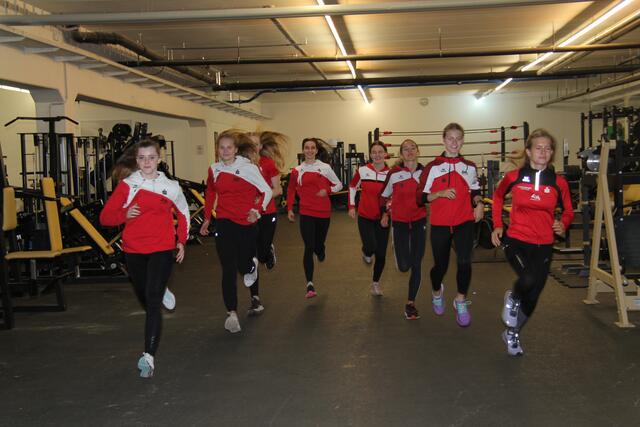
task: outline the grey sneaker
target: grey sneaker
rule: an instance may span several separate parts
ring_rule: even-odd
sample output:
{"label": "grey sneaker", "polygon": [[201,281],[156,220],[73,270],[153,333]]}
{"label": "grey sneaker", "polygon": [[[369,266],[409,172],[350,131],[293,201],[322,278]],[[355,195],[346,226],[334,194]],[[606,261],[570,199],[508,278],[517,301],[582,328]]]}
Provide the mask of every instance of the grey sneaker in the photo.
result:
{"label": "grey sneaker", "polygon": [[514,299],[512,296],[512,291],[509,290],[505,292],[504,299],[504,304],[502,314],[502,319],[505,325],[512,328],[517,327],[518,323],[518,316],[520,308],[520,300]]}
{"label": "grey sneaker", "polygon": [[502,334],[502,338],[507,347],[507,353],[511,356],[519,356],[523,354],[523,350],[520,343],[519,337],[519,333],[515,330],[508,328]]}
{"label": "grey sneaker", "polygon": [[176,305],[176,300],[175,296],[168,287],[167,287],[163,296],[162,304],[167,310],[172,311],[175,309]]}
{"label": "grey sneaker", "polygon": [[225,329],[232,333],[236,333],[241,331],[241,329],[237,315],[238,314],[234,311],[230,311],[226,320],[224,325]]}
{"label": "grey sneaker", "polygon": [[140,372],[140,377],[145,378],[151,378],[154,373],[154,357],[148,353],[145,352],[139,360],[137,365]]}
{"label": "grey sneaker", "polygon": [[256,281],[258,277],[258,259],[254,256],[252,260],[253,264],[253,268],[252,271],[246,274],[245,273],[243,277],[244,285],[247,287],[251,287]]}
{"label": "grey sneaker", "polygon": [[260,298],[257,296],[253,296],[251,299],[251,306],[248,311],[248,315],[251,316],[261,315],[264,310],[264,306],[261,303]]}

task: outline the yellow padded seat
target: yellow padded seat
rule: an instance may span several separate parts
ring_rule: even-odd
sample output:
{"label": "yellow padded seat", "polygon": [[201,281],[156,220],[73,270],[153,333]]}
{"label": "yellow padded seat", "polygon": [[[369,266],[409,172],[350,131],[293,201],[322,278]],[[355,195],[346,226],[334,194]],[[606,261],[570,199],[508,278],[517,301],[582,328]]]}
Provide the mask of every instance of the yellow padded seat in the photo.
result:
{"label": "yellow padded seat", "polygon": [[[190,190],[191,192],[197,200],[201,203],[202,207],[204,207],[206,203],[205,198],[197,191],[192,188]],[[212,215],[215,219],[216,217],[216,215],[215,210],[212,209]]]}
{"label": "yellow padded seat", "polygon": [[[75,208],[69,212],[72,217],[107,256],[115,253],[113,248],[91,223],[81,211]],[[71,205],[72,201],[65,197],[60,197],[60,204],[64,207]]]}

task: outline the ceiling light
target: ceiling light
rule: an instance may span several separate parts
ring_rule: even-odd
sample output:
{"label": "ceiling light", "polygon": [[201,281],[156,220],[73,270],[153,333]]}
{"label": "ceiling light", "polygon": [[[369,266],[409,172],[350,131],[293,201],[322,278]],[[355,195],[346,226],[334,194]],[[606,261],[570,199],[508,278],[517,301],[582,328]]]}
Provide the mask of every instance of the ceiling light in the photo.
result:
{"label": "ceiling light", "polygon": [[503,88],[513,80],[512,78],[509,78],[504,81],[498,86],[495,88],[494,92],[496,92],[502,89]]}
{"label": "ceiling light", "polygon": [[4,85],[0,85],[0,89],[24,93],[30,93],[30,91],[28,90],[16,87]]}
{"label": "ceiling light", "polygon": [[366,93],[361,85],[357,85],[357,87],[363,99],[368,106],[370,103],[366,94]]}

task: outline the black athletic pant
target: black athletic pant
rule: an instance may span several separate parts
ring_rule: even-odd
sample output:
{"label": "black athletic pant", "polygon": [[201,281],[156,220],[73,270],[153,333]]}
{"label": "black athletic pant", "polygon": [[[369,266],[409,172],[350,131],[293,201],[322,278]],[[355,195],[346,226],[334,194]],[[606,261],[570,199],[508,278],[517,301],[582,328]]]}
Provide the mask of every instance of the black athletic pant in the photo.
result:
{"label": "black athletic pant", "polygon": [[[216,226],[215,237],[217,250],[222,269],[222,284],[223,298],[227,311],[237,311],[237,289],[236,285],[238,272],[243,275],[251,272],[254,268],[253,259],[256,255],[257,225],[241,225],[227,219],[216,219]],[[249,289],[252,296],[258,296],[259,292],[259,280],[257,280]]]}
{"label": "black athletic pant", "polygon": [[398,268],[401,272],[405,272],[411,269],[411,273],[409,281],[408,301],[415,301],[421,282],[421,265],[425,250],[426,240],[426,219],[420,219],[420,220],[408,223],[393,221],[393,238],[395,257]]}
{"label": "black athletic pant", "polygon": [[147,254],[125,253],[125,259],[129,276],[133,284],[136,295],[146,312],[145,327],[145,352],[155,356],[160,340],[162,325],[162,301],[167,284],[174,262],[174,254],[172,250]]}
{"label": "black athletic pant", "polygon": [[470,286],[471,276],[471,260],[474,237],[474,221],[468,221],[456,226],[431,226],[431,244],[434,261],[434,265],[430,272],[432,287],[435,292],[440,290],[442,281],[448,269],[452,241],[455,245],[457,267],[457,274],[456,276],[458,293],[466,295]]}
{"label": "black athletic pant", "polygon": [[540,245],[528,243],[515,239],[504,236],[503,242],[506,258],[518,276],[513,289],[513,297],[521,301],[521,310],[528,318],[533,313],[548,276],[552,255],[553,248],[552,245]]}
{"label": "black athletic pant", "polygon": [[373,271],[373,282],[379,281],[385,265],[389,231],[389,227],[382,227],[379,220],[373,220],[358,216],[358,227],[362,243],[362,251],[365,256],[370,257],[375,255],[375,259]]}
{"label": "black athletic pant", "polygon": [[271,247],[275,233],[277,221],[277,213],[271,214],[263,214],[257,223],[258,228],[257,247],[257,257],[260,263],[266,263],[273,255],[271,249]]}
{"label": "black athletic pant", "polygon": [[313,281],[314,266],[313,255],[315,253],[320,261],[324,260],[325,256],[325,243],[330,223],[330,218],[321,218],[304,215],[300,215],[300,230],[304,243],[304,247],[303,265],[307,282]]}

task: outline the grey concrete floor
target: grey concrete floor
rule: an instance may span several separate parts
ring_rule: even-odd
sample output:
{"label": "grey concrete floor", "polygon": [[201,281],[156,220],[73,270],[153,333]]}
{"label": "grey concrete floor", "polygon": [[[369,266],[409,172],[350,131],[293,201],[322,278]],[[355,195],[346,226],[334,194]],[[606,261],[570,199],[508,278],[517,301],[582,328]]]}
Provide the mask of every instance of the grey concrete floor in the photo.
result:
{"label": "grey concrete floor", "polygon": [[[428,275],[432,255],[428,249],[423,265],[423,285],[417,303],[422,319],[407,322],[402,315],[409,275],[397,272],[391,257],[383,274],[384,298],[369,296],[370,268],[361,261],[356,223],[341,212],[333,216],[327,244],[327,260],[317,267],[315,283],[320,297],[305,301],[301,241],[297,225],[280,218],[277,235],[278,266],[260,276],[265,313],[257,318],[247,318],[248,291],[239,283],[241,333],[232,335],[223,330],[225,315],[219,283],[220,273],[213,240],[202,246],[189,246],[185,263],[175,269],[171,285],[179,301],[176,312],[165,315],[163,340],[156,358],[156,376],[150,380],[139,379],[136,363],[142,349],[143,314],[128,284],[68,285],[69,310],[63,313],[17,314],[17,328],[0,332],[0,425],[139,425],[206,426],[228,425],[321,426],[450,426],[570,426],[637,425],[640,414],[640,328],[622,330],[613,325],[617,315],[612,295],[604,295],[599,306],[585,306],[581,302],[587,290],[564,288],[550,278],[536,313],[523,333],[524,357],[509,359],[499,335],[503,329],[499,316],[504,290],[511,286],[514,275],[505,263],[475,263],[471,292],[473,324],[464,330],[456,325],[450,301],[454,290],[455,268],[446,275],[447,311],[442,318],[431,314]],[[632,313],[631,320],[640,324],[640,316]]]}

